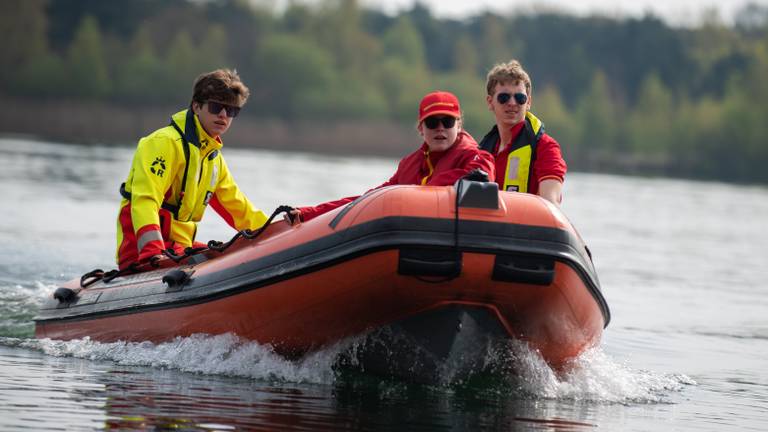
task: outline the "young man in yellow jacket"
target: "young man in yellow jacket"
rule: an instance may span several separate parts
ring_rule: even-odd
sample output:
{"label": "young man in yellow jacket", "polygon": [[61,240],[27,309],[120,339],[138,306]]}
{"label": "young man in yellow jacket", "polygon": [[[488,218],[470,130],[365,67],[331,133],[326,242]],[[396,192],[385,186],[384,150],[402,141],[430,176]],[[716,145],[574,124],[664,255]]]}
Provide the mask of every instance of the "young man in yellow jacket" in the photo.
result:
{"label": "young man in yellow jacket", "polygon": [[254,207],[235,183],[221,154],[222,142],[221,137],[227,130],[249,96],[249,91],[234,71],[220,69],[200,76],[196,80],[190,108],[174,114],[169,125],[154,132],[139,141],[127,180],[121,187],[122,198],[117,224],[117,262],[121,271],[135,263],[145,263],[162,254],[164,249],[172,248],[177,254],[194,245],[197,226],[208,204],[236,230],[257,229],[267,221],[266,214]]}

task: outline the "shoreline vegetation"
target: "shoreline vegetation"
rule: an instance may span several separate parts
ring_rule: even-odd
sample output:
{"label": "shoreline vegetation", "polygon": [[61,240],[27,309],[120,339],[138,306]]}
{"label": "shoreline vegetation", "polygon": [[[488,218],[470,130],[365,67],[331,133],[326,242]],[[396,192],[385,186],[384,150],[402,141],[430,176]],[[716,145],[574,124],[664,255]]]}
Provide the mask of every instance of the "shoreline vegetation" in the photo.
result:
{"label": "shoreline vegetation", "polygon": [[[50,141],[62,144],[119,146],[134,147],[140,138],[167,124],[172,114],[184,107],[155,107],[139,110],[134,108],[101,102],[59,101],[46,102],[17,100],[0,97],[0,105],[15,107],[0,116],[0,137],[20,137]],[[278,118],[265,119],[250,115],[243,111],[224,138],[225,148],[255,149],[306,152],[321,155],[356,156],[372,156],[398,158],[413,151],[421,142],[415,129],[395,122],[365,121],[311,122],[307,121],[289,122]],[[592,172],[638,175],[663,175],[669,168],[669,161],[664,159],[642,158],[630,155],[619,156],[602,156],[598,153],[591,153],[586,161]],[[585,171],[584,167],[566,160],[572,170]],[[482,138],[482,134],[469,131],[478,140]],[[568,148],[563,149],[567,159]],[[35,116],[28,115],[34,109]]]}
{"label": "shoreline vegetation", "polygon": [[[157,107],[139,109],[101,102],[59,101],[43,102],[11,99],[0,97],[0,105],[14,108],[5,112],[0,118],[0,136],[24,136],[66,144],[135,146],[139,139],[168,124],[172,115],[185,107]],[[276,118],[266,119],[249,115],[243,110],[223,139],[226,148],[248,148],[281,151],[300,151],[320,154],[398,157],[412,151],[420,145],[420,139],[416,130],[391,121],[382,122],[362,121],[314,122],[307,121],[291,122]]]}
{"label": "shoreline vegetation", "polygon": [[731,25],[722,24],[714,14],[696,27],[675,28],[652,14],[639,18],[570,15],[552,10],[501,16],[488,12],[460,19],[438,18],[420,2],[393,15],[365,7],[357,0],[290,1],[281,11],[268,7],[268,2],[233,0],[125,0],[117,3],[94,0],[7,0],[0,2],[0,24],[6,40],[0,46],[0,56],[10,67],[0,68],[0,102],[7,108],[0,118],[0,134],[27,134],[54,141],[134,145],[139,138],[166,124],[171,114],[187,105],[193,81],[201,73],[221,67],[235,68],[251,91],[248,105],[225,138],[226,146],[306,151],[322,154],[401,156],[419,146],[414,124],[416,107],[423,94],[438,89],[454,92],[463,104],[465,128],[479,141],[494,121],[484,99],[485,72],[495,64],[517,57],[533,77],[532,112],[544,121],[546,131],[559,141],[570,170],[768,184],[768,80],[768,6],[746,5]]}

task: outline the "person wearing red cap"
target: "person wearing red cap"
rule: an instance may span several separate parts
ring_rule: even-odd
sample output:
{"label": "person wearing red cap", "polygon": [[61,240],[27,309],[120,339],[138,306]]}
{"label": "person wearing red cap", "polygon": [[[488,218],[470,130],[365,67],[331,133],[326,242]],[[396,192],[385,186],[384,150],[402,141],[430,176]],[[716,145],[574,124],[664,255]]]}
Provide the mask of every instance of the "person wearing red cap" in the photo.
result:
{"label": "person wearing red cap", "polygon": [[[480,150],[474,138],[462,129],[462,116],[459,102],[456,96],[448,92],[436,91],[426,95],[420,102],[417,129],[423,140],[420,148],[403,158],[399,163],[397,170],[389,180],[373,189],[394,185],[421,185],[442,186],[451,185],[471,171],[479,169],[488,174],[489,178],[495,178],[493,158],[486,152]],[[355,200],[359,196],[352,196],[314,206],[296,208],[291,213],[291,222],[308,221],[318,216]]]}
{"label": "person wearing red cap", "polygon": [[525,192],[539,195],[558,206],[562,200],[562,189],[567,166],[561,155],[560,144],[544,132],[544,123],[530,112],[532,84],[529,76],[516,59],[509,62],[495,65],[488,74],[486,84],[488,108],[494,113],[496,123],[480,143],[480,148],[492,154],[495,159],[495,179],[501,190],[508,191]]}

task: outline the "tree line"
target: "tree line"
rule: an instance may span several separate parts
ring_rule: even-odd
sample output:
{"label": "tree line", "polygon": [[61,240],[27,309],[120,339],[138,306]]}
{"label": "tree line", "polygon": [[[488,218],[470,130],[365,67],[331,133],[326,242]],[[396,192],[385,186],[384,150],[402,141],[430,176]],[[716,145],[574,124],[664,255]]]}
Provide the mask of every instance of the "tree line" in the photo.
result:
{"label": "tree line", "polygon": [[359,6],[357,0],[293,1],[280,11],[246,0],[127,0],[115,3],[96,0],[5,0],[0,3],[0,25],[6,37],[0,48],[5,67],[0,68],[0,94],[23,99],[110,103],[139,109],[146,106],[182,106],[188,102],[192,82],[199,73],[224,66],[237,69],[252,92],[245,115],[284,122],[356,120],[372,123],[384,119],[412,128],[418,101],[428,90],[443,89],[456,93],[462,102],[466,127],[478,140],[491,125],[492,117],[485,106],[484,77],[491,65],[517,57],[533,78],[533,110],[561,145],[571,168],[582,170],[649,174],[768,183],[768,57],[768,7],[751,5],[740,12],[734,25],[724,25],[714,15],[694,28],[674,28],[652,14],[639,18],[578,17],[556,12],[502,15],[485,13],[460,19],[439,18],[419,2],[394,16]]}

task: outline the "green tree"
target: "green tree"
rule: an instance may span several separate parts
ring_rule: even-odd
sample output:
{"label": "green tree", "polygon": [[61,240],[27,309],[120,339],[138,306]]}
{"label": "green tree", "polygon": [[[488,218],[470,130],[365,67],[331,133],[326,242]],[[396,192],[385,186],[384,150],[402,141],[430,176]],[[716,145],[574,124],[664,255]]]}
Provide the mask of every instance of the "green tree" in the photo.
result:
{"label": "green tree", "polygon": [[46,27],[45,2],[41,0],[5,0],[0,3],[0,29],[2,27],[3,41],[0,45],[0,56],[3,60],[4,67],[0,68],[0,90],[6,89],[14,77],[24,78],[23,74],[16,73],[32,62],[42,64],[39,58],[48,56],[48,47],[46,39]]}
{"label": "green tree", "polygon": [[273,113],[288,118],[317,114],[323,111],[322,103],[329,95],[330,88],[334,85],[335,71],[329,54],[322,48],[307,40],[296,36],[283,34],[270,36],[263,41],[256,64],[260,65],[258,80],[270,84],[261,88],[254,96],[259,105],[266,109],[265,113]]}
{"label": "green tree", "polygon": [[141,25],[136,32],[128,48],[128,55],[116,70],[115,79],[116,83],[114,94],[118,101],[131,102],[147,101],[160,104],[169,102],[169,88],[172,84],[173,79],[170,75],[170,71],[158,57],[153,43],[149,28],[145,25]]}
{"label": "green tree", "polygon": [[48,99],[71,95],[68,85],[67,76],[61,73],[66,69],[65,62],[58,56],[52,53],[45,53],[45,54],[33,57],[18,68],[18,73],[13,82],[14,87],[13,92],[19,95]]}
{"label": "green tree", "polygon": [[371,74],[381,49],[379,41],[363,30],[360,11],[357,0],[330,0],[324,3],[325,7],[321,10],[313,30],[320,45],[332,54],[338,69],[344,73],[350,73],[360,77]]}
{"label": "green tree", "polygon": [[386,99],[389,112],[393,113],[394,118],[406,124],[412,124],[415,112],[421,97],[429,90],[429,72],[423,67],[409,65],[399,57],[390,57],[383,62],[378,69],[378,81],[382,96]]}
{"label": "green tree", "polygon": [[726,138],[716,150],[723,170],[720,175],[730,180],[744,181],[758,179],[763,182],[768,181],[764,163],[768,162],[768,127],[766,121],[768,110],[765,106],[765,101],[768,96],[768,84],[764,81],[768,73],[768,39],[755,44],[751,51],[751,61],[747,70],[740,74],[731,77],[723,104],[723,131]]}
{"label": "green tree", "polygon": [[101,34],[97,21],[92,16],[85,16],[79,25],[68,51],[67,60],[70,88],[74,95],[80,96],[89,99],[97,99],[105,96],[111,91],[111,82],[104,56]]}
{"label": "green tree", "polygon": [[404,64],[414,68],[422,69],[426,66],[424,45],[420,35],[408,16],[401,16],[390,29],[386,31],[382,38],[384,55],[388,57],[393,57],[401,60]]}
{"label": "green tree", "polygon": [[601,71],[597,71],[594,75],[588,90],[576,105],[576,119],[579,126],[579,134],[578,145],[583,148],[587,157],[587,168],[596,169],[603,167],[613,157],[617,156],[618,152],[621,126],[619,122],[620,115],[619,108],[611,98],[606,77]]}
{"label": "green tree", "polygon": [[482,18],[482,29],[479,54],[481,62],[485,68],[489,68],[498,63],[507,61],[515,56],[520,57],[522,53],[522,46],[510,46],[506,31],[506,27],[501,18],[497,15],[487,14]]}
{"label": "green tree", "polygon": [[722,101],[707,96],[695,101],[691,101],[687,98],[682,98],[677,102],[676,120],[672,132],[676,142],[672,151],[673,164],[679,171],[679,175],[698,177],[716,175],[719,158],[717,152],[728,140],[723,131],[724,111]]}
{"label": "green tree", "polygon": [[675,145],[672,135],[674,120],[674,109],[673,100],[669,90],[656,74],[650,74],[640,87],[639,99],[634,109],[630,114],[628,128],[630,136],[630,147],[634,153],[644,159],[653,159],[659,164],[668,158],[670,149]]}
{"label": "green tree", "polygon": [[185,30],[181,30],[175,35],[166,55],[166,59],[165,66],[167,75],[173,78],[168,81],[166,85],[167,97],[180,102],[189,98],[190,90],[192,84],[195,78],[206,69],[201,64],[202,60],[195,46],[189,33]]}
{"label": "green tree", "polygon": [[377,79],[382,91],[382,96],[386,98],[389,110],[397,120],[410,125],[413,121],[413,112],[423,94],[429,89],[429,73],[426,62],[424,46],[421,36],[407,15],[402,15],[394,23],[384,34],[382,38],[383,52],[385,57],[376,72]]}
{"label": "green tree", "polygon": [[209,26],[204,36],[198,49],[198,55],[201,60],[199,73],[225,67],[228,65],[227,57],[228,41],[226,30],[220,25],[213,25]]}
{"label": "green tree", "polygon": [[468,34],[461,34],[456,43],[453,53],[453,69],[460,74],[463,74],[469,76],[476,76],[480,68],[480,60],[477,48]]}
{"label": "green tree", "polygon": [[[488,109],[485,99],[485,94],[484,81],[474,75],[450,73],[436,75],[433,80],[433,87],[428,90],[440,90],[449,91],[455,94],[460,102],[464,118],[464,128],[479,141],[488,131],[494,123],[494,118],[492,113]],[[415,112],[416,105],[412,108]]]}
{"label": "green tree", "polygon": [[583,164],[584,152],[580,145],[579,138],[581,131],[580,125],[575,120],[573,114],[569,112],[560,95],[559,91],[553,86],[548,86],[541,90],[537,91],[532,101],[532,112],[545,124],[545,131],[556,139],[561,145],[563,155],[567,162],[572,166],[579,166]]}

